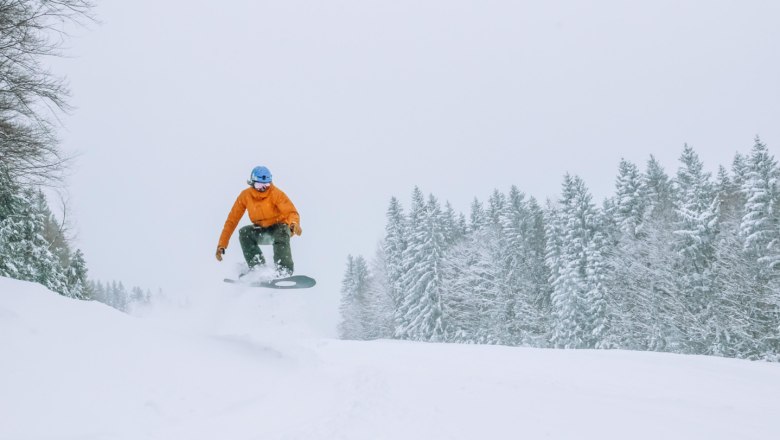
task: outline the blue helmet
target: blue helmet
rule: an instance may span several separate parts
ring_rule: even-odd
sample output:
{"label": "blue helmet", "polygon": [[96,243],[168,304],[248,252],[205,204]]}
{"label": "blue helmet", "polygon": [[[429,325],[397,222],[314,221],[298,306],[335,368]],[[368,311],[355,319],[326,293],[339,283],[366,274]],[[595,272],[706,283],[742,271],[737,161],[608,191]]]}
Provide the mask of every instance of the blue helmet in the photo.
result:
{"label": "blue helmet", "polygon": [[257,166],[252,170],[248,184],[251,185],[255,182],[268,183],[272,183],[272,175],[270,171],[267,167],[263,166]]}

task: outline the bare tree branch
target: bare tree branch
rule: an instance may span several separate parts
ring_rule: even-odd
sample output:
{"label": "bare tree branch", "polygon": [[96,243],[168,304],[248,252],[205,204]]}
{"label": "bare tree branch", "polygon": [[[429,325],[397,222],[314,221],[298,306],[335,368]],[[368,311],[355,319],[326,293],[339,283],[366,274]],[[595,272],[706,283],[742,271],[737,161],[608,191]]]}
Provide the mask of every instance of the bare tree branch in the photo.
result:
{"label": "bare tree branch", "polygon": [[37,185],[52,186],[60,183],[64,170],[71,159],[61,153],[52,121],[58,121],[58,113],[68,113],[72,108],[68,105],[69,91],[64,78],[55,75],[44,67],[45,57],[61,56],[60,50],[67,36],[66,27],[71,24],[82,25],[87,21],[95,20],[90,14],[93,4],[91,0],[0,0],[0,165],[9,176],[22,185]]}

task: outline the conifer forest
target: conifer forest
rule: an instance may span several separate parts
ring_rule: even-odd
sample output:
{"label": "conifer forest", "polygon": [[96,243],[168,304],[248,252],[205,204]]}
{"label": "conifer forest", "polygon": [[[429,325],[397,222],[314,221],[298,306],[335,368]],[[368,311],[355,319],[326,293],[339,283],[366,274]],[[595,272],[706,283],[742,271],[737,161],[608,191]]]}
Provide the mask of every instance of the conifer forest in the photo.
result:
{"label": "conifer forest", "polygon": [[780,359],[780,168],[764,143],[757,137],[749,153],[736,155],[730,167],[719,166],[716,176],[707,171],[694,149],[685,145],[676,172],[668,173],[652,155],[643,168],[623,159],[618,166],[614,195],[597,204],[581,177],[565,174],[558,199],[540,202],[514,186],[506,193],[495,190],[486,202],[474,199],[468,217],[415,187],[407,211],[395,196],[389,203],[384,239],[372,258],[348,256],[342,287],[340,337],[347,339],[399,338],[408,340],[543,347],[644,350],[770,360]]}

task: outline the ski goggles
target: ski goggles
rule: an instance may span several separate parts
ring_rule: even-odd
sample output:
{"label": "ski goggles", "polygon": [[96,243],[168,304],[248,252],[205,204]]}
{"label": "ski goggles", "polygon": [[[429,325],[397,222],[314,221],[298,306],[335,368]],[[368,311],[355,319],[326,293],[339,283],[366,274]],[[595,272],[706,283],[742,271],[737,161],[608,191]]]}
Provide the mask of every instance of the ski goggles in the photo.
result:
{"label": "ski goggles", "polygon": [[272,184],[269,182],[267,183],[256,181],[253,182],[253,187],[256,189],[260,190],[261,189],[267,189]]}

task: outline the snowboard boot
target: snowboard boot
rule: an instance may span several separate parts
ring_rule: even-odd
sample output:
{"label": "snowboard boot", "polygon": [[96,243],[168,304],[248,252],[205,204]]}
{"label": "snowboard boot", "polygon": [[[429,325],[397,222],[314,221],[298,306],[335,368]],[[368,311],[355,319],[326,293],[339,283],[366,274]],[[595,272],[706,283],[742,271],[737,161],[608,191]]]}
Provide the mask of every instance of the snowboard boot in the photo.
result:
{"label": "snowboard boot", "polygon": [[239,279],[251,273],[256,272],[263,270],[266,266],[265,259],[260,255],[255,255],[249,264],[243,266],[238,275]]}

